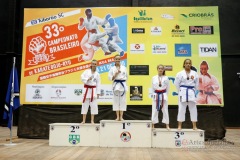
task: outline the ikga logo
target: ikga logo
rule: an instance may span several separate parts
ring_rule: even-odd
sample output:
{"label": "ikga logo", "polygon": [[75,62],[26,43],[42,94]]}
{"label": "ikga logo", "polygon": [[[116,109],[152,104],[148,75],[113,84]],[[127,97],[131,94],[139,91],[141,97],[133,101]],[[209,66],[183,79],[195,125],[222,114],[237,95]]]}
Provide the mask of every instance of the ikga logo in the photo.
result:
{"label": "ikga logo", "polygon": [[40,94],[41,90],[40,89],[36,89],[35,92],[35,93],[33,97],[33,99],[42,99],[42,96]]}
{"label": "ikga logo", "polygon": [[202,57],[217,57],[218,55],[218,48],[216,43],[212,43],[214,44],[199,44],[199,56]]}
{"label": "ikga logo", "polygon": [[82,93],[82,89],[74,89],[74,94],[78,96],[80,96]]}
{"label": "ikga logo", "polygon": [[191,55],[191,44],[175,44],[175,56],[178,57],[190,57]]}
{"label": "ikga logo", "polygon": [[189,34],[192,35],[209,35],[214,34],[213,26],[189,26]]}
{"label": "ikga logo", "polygon": [[151,35],[162,35],[162,28],[160,27],[151,27]]}
{"label": "ikga logo", "polygon": [[187,18],[197,18],[212,19],[214,17],[214,13],[210,12],[206,13],[194,13],[184,14],[180,14],[182,17]]}
{"label": "ikga logo", "polygon": [[145,28],[132,28],[132,33],[135,34],[141,34],[145,33]]}
{"label": "ikga logo", "polygon": [[124,142],[129,142],[131,139],[131,134],[129,132],[125,131],[120,134],[120,139]]}
{"label": "ikga logo", "polygon": [[147,13],[146,10],[138,10],[139,17],[133,17],[134,22],[139,23],[150,23],[154,20],[153,19],[152,17],[147,17]]}

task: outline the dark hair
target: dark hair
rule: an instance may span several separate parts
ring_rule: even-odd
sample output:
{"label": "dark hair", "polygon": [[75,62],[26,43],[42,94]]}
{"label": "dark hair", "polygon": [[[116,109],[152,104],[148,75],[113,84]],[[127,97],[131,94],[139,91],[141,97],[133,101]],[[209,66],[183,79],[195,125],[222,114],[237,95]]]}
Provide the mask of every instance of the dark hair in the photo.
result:
{"label": "dark hair", "polygon": [[88,8],[88,9],[85,10],[85,14],[92,11],[92,10]]}
{"label": "dark hair", "polygon": [[185,59],[183,63],[183,68],[186,68],[184,66],[186,61],[189,60],[192,64],[192,60],[190,59]]}
{"label": "dark hair", "polygon": [[157,71],[159,67],[162,66],[164,70],[163,73],[164,76],[165,74],[165,69],[164,65],[160,64],[158,65],[157,66]]}

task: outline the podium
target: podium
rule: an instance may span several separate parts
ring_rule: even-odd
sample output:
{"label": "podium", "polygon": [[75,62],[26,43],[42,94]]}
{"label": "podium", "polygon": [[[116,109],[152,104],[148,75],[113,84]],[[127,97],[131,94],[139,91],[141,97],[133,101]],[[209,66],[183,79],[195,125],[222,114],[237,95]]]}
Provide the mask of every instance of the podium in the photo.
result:
{"label": "podium", "polygon": [[126,120],[122,121],[108,120],[101,120],[100,123],[100,147],[151,147],[151,142],[152,122],[149,120]]}
{"label": "podium", "polygon": [[203,148],[205,147],[204,142],[204,130],[199,130],[201,129],[196,130],[190,129],[181,129],[183,130],[171,129],[169,132],[167,129],[163,129],[157,128],[152,130],[152,147],[161,148]]}
{"label": "podium", "polygon": [[49,146],[83,146],[118,147],[137,147],[170,148],[204,148],[204,130],[182,129],[183,130],[172,129],[168,131],[166,128],[158,128],[152,129],[152,122],[149,120],[126,120],[122,121],[108,120],[101,120],[99,124],[93,124],[85,123],[87,124],[73,123],[55,123],[49,124]]}
{"label": "podium", "polygon": [[89,124],[71,123],[51,123],[53,124],[49,124],[49,145],[52,146],[99,146],[99,131],[100,125],[98,124]]}

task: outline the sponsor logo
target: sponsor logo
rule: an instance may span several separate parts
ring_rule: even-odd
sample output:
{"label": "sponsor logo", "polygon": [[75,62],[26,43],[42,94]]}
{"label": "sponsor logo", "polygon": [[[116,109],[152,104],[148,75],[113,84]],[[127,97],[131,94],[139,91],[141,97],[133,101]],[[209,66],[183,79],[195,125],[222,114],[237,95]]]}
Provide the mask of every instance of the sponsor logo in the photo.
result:
{"label": "sponsor logo", "polygon": [[113,91],[111,90],[106,90],[106,96],[113,96]]}
{"label": "sponsor logo", "polygon": [[172,65],[164,65],[164,69],[167,71],[172,71],[173,68]]}
{"label": "sponsor logo", "polygon": [[134,22],[139,23],[151,23],[153,19],[152,17],[147,17],[147,13],[146,10],[138,10],[138,12],[139,16],[137,17],[133,17]]}
{"label": "sponsor logo", "polygon": [[47,43],[41,36],[37,36],[37,37],[32,38],[29,44],[29,50],[34,56],[31,60],[27,60],[29,61],[28,65],[36,65],[41,62],[48,62],[53,60],[56,58],[52,55],[54,54],[47,54],[45,53],[47,45]]}
{"label": "sponsor logo", "polygon": [[144,44],[130,44],[130,53],[136,53],[140,54],[144,53],[145,49],[145,48]]}
{"label": "sponsor logo", "polygon": [[71,135],[70,133],[69,138],[69,143],[75,145],[79,143],[80,143],[80,135]]}
{"label": "sponsor logo", "polygon": [[66,99],[66,97],[61,95],[63,94],[63,90],[62,89],[67,87],[65,86],[52,86],[52,88],[56,88],[55,93],[56,96],[52,96],[49,98],[54,99]]}
{"label": "sponsor logo", "polygon": [[48,17],[44,17],[36,19],[34,19],[30,21],[32,26],[33,25],[34,25],[42,23],[47,22],[54,20],[56,20],[60,18],[63,18],[64,16],[65,15],[61,12],[61,13],[56,14],[58,15],[52,15]]}
{"label": "sponsor logo", "polygon": [[120,134],[120,139],[124,142],[129,142],[131,139],[131,134],[129,132],[125,131]]}
{"label": "sponsor logo", "polygon": [[143,88],[142,90],[142,86],[130,86],[130,94],[131,92],[130,96],[130,100],[133,101],[142,101],[143,97],[142,92]]}
{"label": "sponsor logo", "polygon": [[173,30],[172,28],[171,34],[172,32],[172,37],[185,37],[185,29],[180,29],[180,26],[178,25],[177,24]]}
{"label": "sponsor logo", "polygon": [[74,89],[74,94],[78,96],[80,96],[82,93],[82,89]]}
{"label": "sponsor logo", "polygon": [[209,35],[214,34],[213,26],[189,26],[189,34],[192,35]]}
{"label": "sponsor logo", "polygon": [[190,57],[191,55],[191,44],[175,44],[175,56],[178,57]]}
{"label": "sponsor logo", "polygon": [[33,99],[42,99],[42,97],[40,93],[42,91],[39,89],[35,89],[35,93],[33,97]]}
{"label": "sponsor logo", "polygon": [[173,16],[169,14],[161,14],[161,17],[165,19],[171,19],[169,20],[174,19],[174,16]]}
{"label": "sponsor logo", "polygon": [[59,89],[58,88],[55,92],[58,98],[59,97],[60,97],[62,93],[63,92]]}
{"label": "sponsor logo", "polygon": [[210,19],[214,17],[214,13],[208,12],[210,13],[194,13],[184,14],[180,14],[182,17],[187,18],[199,18]]}
{"label": "sponsor logo", "polygon": [[151,27],[151,35],[161,35],[162,33],[162,28],[160,27]]}
{"label": "sponsor logo", "polygon": [[181,147],[181,140],[175,140],[175,146],[177,147]]}
{"label": "sponsor logo", "polygon": [[199,44],[199,56],[202,57],[217,57],[218,55],[218,49],[217,44],[213,43],[214,44]]}
{"label": "sponsor logo", "polygon": [[145,28],[132,28],[132,33],[138,34],[137,33],[139,34],[144,33],[145,33]]}
{"label": "sponsor logo", "polygon": [[167,44],[152,44],[152,53],[155,54],[167,54]]}
{"label": "sponsor logo", "polygon": [[37,20],[32,20],[30,21],[32,26],[33,25],[34,25],[38,23]]}

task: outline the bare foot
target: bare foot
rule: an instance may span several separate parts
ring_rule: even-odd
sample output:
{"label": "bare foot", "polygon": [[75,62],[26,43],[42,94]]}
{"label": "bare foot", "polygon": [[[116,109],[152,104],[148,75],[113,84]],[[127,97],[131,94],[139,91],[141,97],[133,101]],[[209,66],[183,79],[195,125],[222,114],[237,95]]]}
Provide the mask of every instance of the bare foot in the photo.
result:
{"label": "bare foot", "polygon": [[166,128],[169,132],[171,130],[170,127],[166,127]]}
{"label": "bare foot", "polygon": [[124,121],[123,117],[122,119],[121,117],[120,121]]}
{"label": "bare foot", "polygon": [[91,124],[95,124],[92,120],[91,123]]}
{"label": "bare foot", "polygon": [[81,124],[85,124],[85,122],[81,122]]}
{"label": "bare foot", "polygon": [[197,126],[196,128],[193,128],[193,130],[198,130]]}
{"label": "bare foot", "polygon": [[120,121],[120,119],[118,118],[114,119],[117,121]]}
{"label": "bare foot", "polygon": [[178,128],[178,130],[181,130],[183,128]]}

